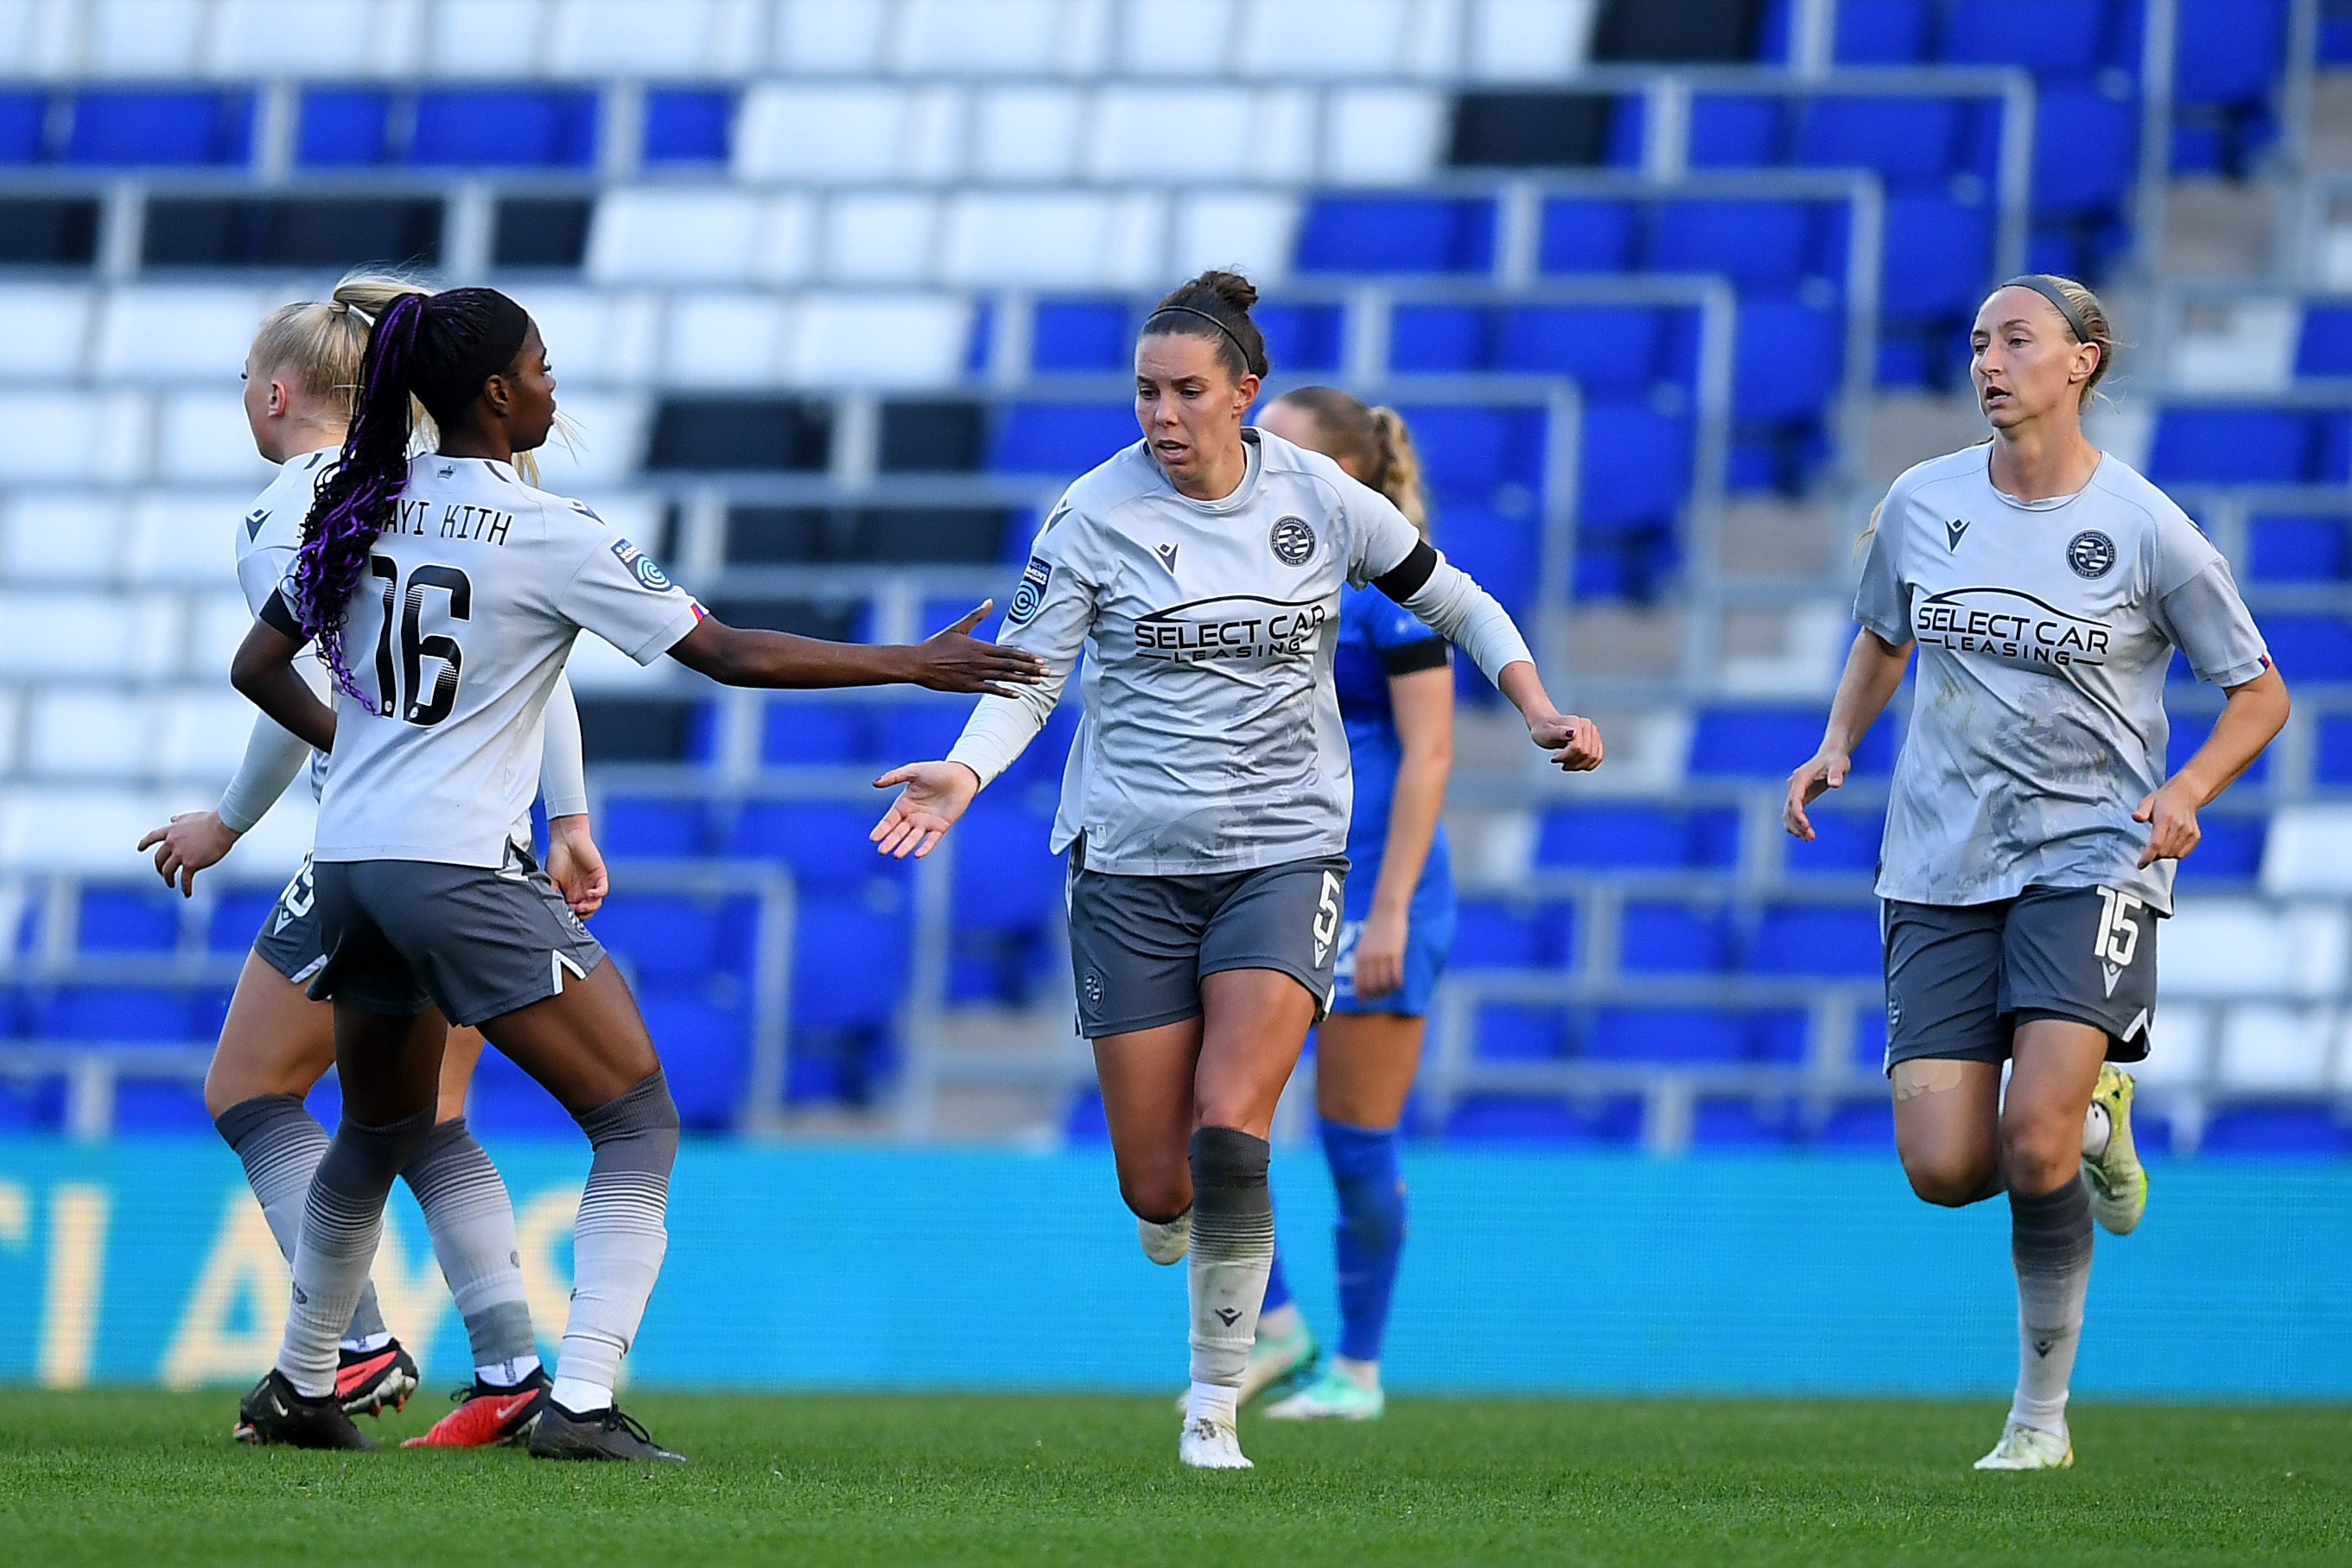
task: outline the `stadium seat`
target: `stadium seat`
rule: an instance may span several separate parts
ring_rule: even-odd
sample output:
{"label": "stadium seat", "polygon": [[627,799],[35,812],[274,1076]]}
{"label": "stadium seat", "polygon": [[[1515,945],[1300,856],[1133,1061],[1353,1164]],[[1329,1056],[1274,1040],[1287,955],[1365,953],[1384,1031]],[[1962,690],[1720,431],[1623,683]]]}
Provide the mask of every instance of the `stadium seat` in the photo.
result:
{"label": "stadium seat", "polygon": [[1761,974],[1876,977],[1883,968],[1878,908],[1874,905],[1852,905],[1775,904],[1762,910],[1746,967]]}
{"label": "stadium seat", "polygon": [[1029,1001],[1049,952],[1050,934],[1060,919],[1066,873],[1063,860],[1048,848],[1054,813],[1048,801],[994,797],[993,791],[980,798],[960,823],[953,843],[950,915],[951,945],[949,1000],[1019,1006]]}
{"label": "stadium seat", "polygon": [[1076,477],[1140,439],[1131,407],[1092,403],[1014,402],[1000,409],[991,441],[988,465],[994,472],[1038,473]]}
{"label": "stadium seat", "polygon": [[1831,1148],[1892,1148],[1895,1144],[1893,1112],[1890,1101],[1883,1098],[1839,1103],[1813,1133],[1816,1145]]}
{"label": "stadium seat", "polygon": [[1474,1053],[1483,1061],[1538,1061],[1557,1059],[1569,1052],[1568,1019],[1559,1008],[1495,1002],[1479,1008],[1475,1023]]}
{"label": "stadium seat", "polygon": [[[1267,303],[1255,308],[1252,313],[1265,339],[1270,361],[1288,373],[1335,372],[1340,369],[1344,354],[1345,318],[1340,307],[1321,305],[1288,305]],[[1127,345],[1123,342],[1119,368],[1126,369]]]}
{"label": "stadium seat", "polygon": [[882,760],[886,754],[880,743],[877,707],[874,704],[854,702],[771,700],[762,715],[761,758],[768,766],[814,766],[870,763]]}
{"label": "stadium seat", "polygon": [[1698,1149],[1742,1150],[1769,1148],[1802,1142],[1806,1133],[1793,1102],[1701,1097],[1693,1104],[1690,1134],[1692,1145]]}
{"label": "stadium seat", "polygon": [[484,1050],[468,1090],[467,1110],[468,1124],[478,1135],[492,1140],[512,1137],[580,1138],[578,1124],[553,1095],[496,1049]]}
{"label": "stadium seat", "polygon": [[2352,576],[2352,553],[2347,549],[2347,518],[2330,516],[2256,516],[2249,520],[2250,559],[2247,575],[2250,582],[2339,581]]}
{"label": "stadium seat", "polygon": [[1755,290],[1781,291],[1794,287],[1806,276],[1843,275],[1843,256],[1823,255],[1814,204],[1793,201],[1673,201],[1660,204],[1648,264],[1653,270],[1722,274],[1744,293]]}
{"label": "stadium seat", "polygon": [[116,1134],[198,1136],[216,1136],[214,1120],[206,1108],[201,1082],[127,1077],[119,1080],[114,1086],[111,1131]]}
{"label": "stadium seat", "polygon": [[1808,815],[1817,836],[1810,842],[1792,841],[1783,847],[1786,871],[1792,876],[1874,874],[1878,865],[1885,831],[1885,812],[1840,809],[1823,799],[1809,808]]}
{"label": "stadium seat", "polygon": [[1574,950],[1575,905],[1566,903],[1538,903],[1486,898],[1466,898],[1460,903],[1450,967],[1457,971],[1487,968],[1564,968],[1572,962]]}
{"label": "stadium seat", "polygon": [[69,127],[61,152],[61,161],[68,164],[108,166],[232,166],[245,163],[250,155],[255,101],[251,92],[129,88],[83,89],[73,96]]}
{"label": "stadium seat", "polygon": [[1617,1007],[1598,1009],[1592,1021],[1587,1053],[1598,1060],[1678,1062],[1740,1062],[1762,1058],[1767,1038],[1756,1016],[1722,1008]]}
{"label": "stadium seat", "polygon": [[2262,617],[2262,629],[2274,662],[2289,682],[2336,682],[2352,680],[2352,622],[2339,617],[2312,614],[2279,614]]}
{"label": "stadium seat", "polygon": [[2305,1158],[2332,1156],[2352,1152],[2352,1139],[2343,1123],[2331,1109],[2306,1105],[2249,1105],[2220,1111],[2206,1123],[2199,1144],[2201,1153],[2258,1158]]}
{"label": "stadium seat", "polygon": [[1620,967],[1630,973],[1713,973],[1730,967],[1732,936],[1729,913],[1723,906],[1631,902],[1622,912],[1618,960]]}
{"label": "stadium seat", "polygon": [[696,986],[719,975],[749,982],[753,968],[759,933],[759,904],[751,897],[635,892],[617,888],[596,916],[593,933],[646,987]]}
{"label": "stadium seat", "polygon": [[2352,305],[2314,303],[2304,307],[2297,341],[2294,371],[2297,378],[2336,378],[2352,376]]}
{"label": "stadium seat", "polygon": [[1594,1102],[1549,1097],[1475,1094],[1459,1101],[1444,1122],[1444,1135],[1449,1141],[1471,1143],[1527,1144],[1574,1143],[1630,1145],[1641,1135],[1642,1104],[1638,1098],[1622,1095]]}
{"label": "stadium seat", "polygon": [[[1693,776],[1765,776],[1782,778],[1814,754],[1821,741],[1822,717],[1819,709],[1709,708],[1696,716],[1686,768]],[[1853,751],[1853,771],[1862,774],[1885,773],[1892,766],[1895,750],[1894,725],[1883,723],[1874,727]]]}
{"label": "stadium seat", "polygon": [[1843,0],[1837,8],[1833,56],[1837,64],[1860,66],[1912,64],[1927,60],[1936,29],[1936,0]]}
{"label": "stadium seat", "polygon": [[1634,262],[1638,209],[1628,202],[1568,198],[1548,200],[1542,207],[1538,238],[1538,268],[1547,274],[1615,273],[1632,269]]}
{"label": "stadium seat", "polygon": [[2150,444],[2147,475],[2156,483],[2301,484],[2341,482],[2346,476],[2345,414],[2283,409],[2174,405],[2160,411]]}
{"label": "stadium seat", "polygon": [[612,797],[602,802],[593,821],[599,845],[610,855],[679,858],[703,854],[709,848],[704,805],[694,799]]}
{"label": "stadium seat", "polygon": [[803,890],[819,887],[853,891],[877,880],[895,880],[902,867],[877,854],[867,834],[880,813],[877,805],[830,800],[756,800],[744,802],[728,837],[728,852],[738,856],[781,861],[789,865]]}
{"label": "stadium seat", "polygon": [[1495,257],[1495,212],[1493,203],[1480,199],[1409,196],[1322,197],[1310,204],[1302,219],[1297,244],[1297,267],[1303,273],[1483,273],[1492,270]]}
{"label": "stadium seat", "polygon": [[1135,323],[1130,307],[1124,299],[1046,298],[1036,301],[1033,313],[1031,368],[1036,372],[1126,371],[1132,361]]}
{"label": "stadium seat", "polygon": [[2191,883],[2231,881],[2251,882],[2259,876],[2268,824],[2266,816],[2230,814],[2208,810],[2200,816],[2201,837],[2194,853],[2178,862],[2178,878]]}
{"label": "stadium seat", "polygon": [[1954,65],[2013,65],[2044,75],[2087,76],[2110,61],[2103,46],[2114,8],[2107,0],[1958,0],[1949,10],[1943,31],[1941,58]]}
{"label": "stadium seat", "polygon": [[646,93],[641,157],[646,165],[724,164],[730,159],[732,121],[736,105],[735,95],[725,90],[673,88],[654,89]]}
{"label": "stadium seat", "polygon": [[1541,820],[1534,859],[1538,866],[1681,869],[1724,868],[1737,863],[1739,817],[1729,808],[1683,808],[1629,804],[1554,809]]}
{"label": "stadium seat", "polygon": [[217,894],[206,921],[205,949],[215,954],[238,954],[250,946],[278,899],[280,890],[270,886],[231,887]]}
{"label": "stadium seat", "polygon": [[0,1134],[55,1134],[62,1129],[65,1116],[65,1081],[58,1076],[26,1079],[0,1077]]}
{"label": "stadium seat", "polygon": [[52,1040],[184,1043],[199,1038],[191,992],[180,988],[138,986],[68,985],[32,994],[28,1027],[34,1037]]}
{"label": "stadium seat", "polygon": [[665,1074],[684,1126],[694,1131],[725,1131],[732,1126],[750,1092],[751,1057],[748,1005],[741,992],[709,987],[668,988],[647,986],[637,992],[637,1002],[648,1031],[660,1053]]}
{"label": "stadium seat", "polygon": [[172,952],[179,944],[185,902],[176,892],[151,883],[153,888],[86,885],[81,889],[78,915],[77,947],[81,953]]}
{"label": "stadium seat", "polygon": [[2223,1087],[2235,1092],[2269,1095],[2321,1093],[2328,1088],[2328,1071],[2340,1025],[2333,1010],[2272,1005],[2251,1005],[2231,1009],[2225,1014],[2215,1062],[2215,1074]]}
{"label": "stadium seat", "polygon": [[1706,93],[1693,96],[1690,106],[1688,155],[1691,165],[1697,168],[1756,167],[1784,162],[1788,141],[1789,101],[1778,96],[1753,96]]}

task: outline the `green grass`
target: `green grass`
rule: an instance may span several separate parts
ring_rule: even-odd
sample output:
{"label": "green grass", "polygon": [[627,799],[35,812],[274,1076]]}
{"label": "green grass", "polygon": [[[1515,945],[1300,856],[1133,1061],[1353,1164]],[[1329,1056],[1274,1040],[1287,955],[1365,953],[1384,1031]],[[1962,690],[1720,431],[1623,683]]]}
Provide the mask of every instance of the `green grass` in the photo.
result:
{"label": "green grass", "polygon": [[[2352,1411],[2086,1406],[2074,1416],[2078,1466],[2069,1473],[1986,1476],[1968,1468],[1998,1433],[1999,1404],[1398,1400],[1383,1423],[1302,1429],[1245,1416],[1244,1443],[1260,1468],[1249,1474],[1190,1474],[1174,1463],[1175,1419],[1165,1400],[1128,1397],[699,1397],[646,1393],[631,1404],[660,1439],[695,1455],[691,1468],[537,1464],[512,1451],[326,1456],[236,1448],[226,1437],[235,1395],[44,1394],[0,1392],[0,1555],[9,1563],[495,1563],[676,1568],[715,1562],[1188,1564],[1431,1563],[1434,1562],[2114,1563],[2352,1562]],[[387,1442],[421,1430],[442,1407],[421,1403],[367,1429]]]}

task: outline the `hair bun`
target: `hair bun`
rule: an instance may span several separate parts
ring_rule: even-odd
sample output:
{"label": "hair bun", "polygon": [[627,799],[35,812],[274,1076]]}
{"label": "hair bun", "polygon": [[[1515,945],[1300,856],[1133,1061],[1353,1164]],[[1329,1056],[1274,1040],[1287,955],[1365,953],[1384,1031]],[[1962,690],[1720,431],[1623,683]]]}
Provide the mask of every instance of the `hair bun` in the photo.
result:
{"label": "hair bun", "polygon": [[1218,299],[1238,311],[1248,312],[1259,300],[1259,292],[1247,277],[1234,271],[1210,270],[1200,274],[1194,282],[1213,293]]}

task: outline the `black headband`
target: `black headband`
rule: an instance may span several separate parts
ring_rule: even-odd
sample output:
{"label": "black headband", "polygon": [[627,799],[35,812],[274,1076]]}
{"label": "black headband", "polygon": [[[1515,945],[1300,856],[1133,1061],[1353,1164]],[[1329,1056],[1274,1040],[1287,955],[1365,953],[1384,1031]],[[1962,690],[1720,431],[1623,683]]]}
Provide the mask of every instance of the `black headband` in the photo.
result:
{"label": "black headband", "polygon": [[1999,287],[2022,287],[2037,293],[2047,300],[2056,308],[2069,327],[2079,343],[2090,344],[2092,338],[2081,315],[2061,290],[2039,275],[2021,275],[2008,280]]}
{"label": "black headband", "polygon": [[1229,326],[1211,313],[1191,307],[1180,305],[1162,305],[1156,308],[1145,322],[1145,332],[1149,332],[1150,320],[1162,314],[1180,313],[1192,315],[1209,322],[1214,326],[1231,340],[1242,358],[1244,372],[1249,374],[1252,360],[1250,352]]}
{"label": "black headband", "polygon": [[451,308],[461,296],[466,304],[482,307],[488,318],[480,333],[471,344],[462,344],[457,362],[443,373],[427,374],[421,364],[415,379],[419,398],[439,417],[443,411],[454,415],[471,406],[488,378],[509,372],[528,335],[531,320],[522,307],[498,290],[482,287],[444,292],[427,299],[428,327],[437,316],[444,332]]}

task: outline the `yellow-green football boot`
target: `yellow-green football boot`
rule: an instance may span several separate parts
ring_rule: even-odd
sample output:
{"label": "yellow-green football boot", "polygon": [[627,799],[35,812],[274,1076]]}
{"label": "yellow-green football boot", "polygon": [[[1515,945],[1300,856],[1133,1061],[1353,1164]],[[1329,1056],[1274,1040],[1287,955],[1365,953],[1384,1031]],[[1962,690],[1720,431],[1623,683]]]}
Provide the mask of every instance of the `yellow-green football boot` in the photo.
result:
{"label": "yellow-green football boot", "polygon": [[2095,1219],[2110,1233],[2123,1235],[2133,1231],[2145,1213],[2148,1186],[2147,1172],[2136,1154],[2131,1121],[2135,1083],[2132,1076],[2108,1062],[2101,1066],[2092,1102],[2093,1118],[2104,1110],[2109,1125],[2104,1150],[2095,1158],[2086,1155],[2080,1165]]}

